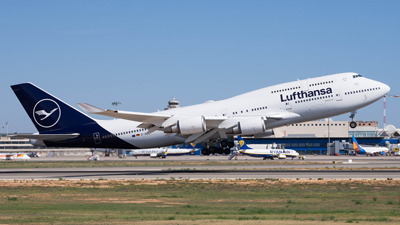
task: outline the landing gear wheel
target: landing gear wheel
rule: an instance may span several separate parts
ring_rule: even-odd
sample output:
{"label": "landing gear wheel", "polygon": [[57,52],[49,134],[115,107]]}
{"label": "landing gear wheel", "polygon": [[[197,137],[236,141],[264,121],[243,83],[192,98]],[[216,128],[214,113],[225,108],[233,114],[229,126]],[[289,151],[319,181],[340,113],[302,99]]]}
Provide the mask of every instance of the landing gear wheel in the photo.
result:
{"label": "landing gear wheel", "polygon": [[223,141],[221,141],[220,145],[221,143],[221,147],[223,147],[223,148],[228,146],[228,142],[225,140]]}
{"label": "landing gear wheel", "polygon": [[356,128],[357,124],[355,121],[355,115],[357,112],[358,111],[355,111],[351,112],[351,113],[350,117],[352,122],[350,122],[350,126],[352,129]]}
{"label": "landing gear wheel", "polygon": [[225,153],[223,154],[229,155],[230,153],[230,149],[226,148],[225,148],[223,152]]}
{"label": "landing gear wheel", "polygon": [[215,147],[210,147],[209,151],[210,149],[210,154],[212,154],[217,153],[218,149]]}
{"label": "landing gear wheel", "polygon": [[234,147],[234,143],[232,142],[228,142],[228,146],[229,148],[233,148]]}
{"label": "landing gear wheel", "polygon": [[210,153],[209,149],[208,148],[204,148],[204,150],[203,148],[201,152],[202,154],[203,155],[209,155]]}

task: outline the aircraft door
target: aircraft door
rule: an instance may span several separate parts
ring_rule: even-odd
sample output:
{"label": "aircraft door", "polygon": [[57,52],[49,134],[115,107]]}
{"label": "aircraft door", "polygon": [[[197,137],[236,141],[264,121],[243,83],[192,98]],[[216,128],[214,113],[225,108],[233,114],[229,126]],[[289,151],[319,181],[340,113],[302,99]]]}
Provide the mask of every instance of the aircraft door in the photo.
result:
{"label": "aircraft door", "polygon": [[335,95],[336,99],[336,101],[341,101],[342,99],[341,90],[337,90]]}
{"label": "aircraft door", "polygon": [[93,134],[93,136],[95,144],[101,144],[101,141],[100,134],[101,133],[97,132]]}
{"label": "aircraft door", "polygon": [[292,108],[292,106],[290,101],[288,101],[284,104],[286,105],[286,110],[291,110]]}
{"label": "aircraft door", "polygon": [[308,79],[306,80],[302,80],[301,82],[301,86],[302,90],[309,90]]}

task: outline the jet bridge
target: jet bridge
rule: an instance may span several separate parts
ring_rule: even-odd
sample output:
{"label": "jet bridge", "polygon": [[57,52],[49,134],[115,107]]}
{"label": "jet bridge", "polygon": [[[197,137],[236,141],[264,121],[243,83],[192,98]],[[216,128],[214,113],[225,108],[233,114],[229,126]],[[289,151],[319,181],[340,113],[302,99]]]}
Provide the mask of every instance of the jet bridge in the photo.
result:
{"label": "jet bridge", "polygon": [[340,153],[340,151],[347,153],[348,153],[354,150],[352,144],[343,140],[344,141],[333,141],[333,142],[328,144],[327,149],[327,154],[330,155],[335,155],[339,153]]}

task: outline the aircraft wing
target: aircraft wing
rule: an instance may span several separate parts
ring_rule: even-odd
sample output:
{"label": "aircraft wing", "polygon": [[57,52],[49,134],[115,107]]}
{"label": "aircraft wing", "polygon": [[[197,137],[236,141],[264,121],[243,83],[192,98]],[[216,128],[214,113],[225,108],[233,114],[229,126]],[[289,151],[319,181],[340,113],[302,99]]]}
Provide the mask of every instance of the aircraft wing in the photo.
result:
{"label": "aircraft wing", "polygon": [[86,103],[79,103],[78,105],[86,112],[90,114],[95,114],[107,116],[117,118],[147,123],[154,124],[159,124],[171,117],[173,116],[169,115],[162,115],[150,113],[129,112],[127,111],[105,110],[102,109],[91,105]]}
{"label": "aircraft wing", "polygon": [[79,136],[81,134],[77,133],[72,133],[74,134],[20,134],[10,135],[10,137],[14,137],[23,138],[40,140],[47,141],[60,141],[65,140],[72,139]]}
{"label": "aircraft wing", "polygon": [[[292,112],[284,111],[275,111],[277,112],[272,112],[267,115],[254,115],[241,117],[241,116],[234,117],[220,116],[212,117],[214,116],[209,116],[203,117],[206,124],[206,129],[202,132],[189,134],[190,135],[185,142],[188,143],[192,142],[196,143],[200,143],[207,140],[215,135],[218,135],[222,138],[227,138],[226,130],[231,129],[238,126],[238,123],[242,121],[247,121],[253,119],[259,119],[260,123],[263,119],[265,123],[271,123],[276,121],[300,117],[300,115]],[[178,123],[179,120],[189,118],[188,116],[172,115],[133,112],[110,110],[104,110],[86,103],[79,103],[78,105],[85,111],[90,114],[97,114],[117,118],[140,122],[143,122],[138,127],[148,129],[147,135],[157,130],[165,130],[174,126]]]}
{"label": "aircraft wing", "polygon": [[[152,126],[147,124],[153,124],[153,125],[166,127],[170,126],[175,122],[169,123],[163,123],[167,120],[173,116],[171,115],[165,115],[150,113],[130,112],[126,111],[106,110],[96,107],[86,103],[79,103],[78,105],[86,112],[90,114],[95,114],[134,121],[146,123],[140,126],[148,128]],[[221,123],[225,127],[231,127],[233,123],[236,123],[245,117],[231,117],[221,116],[219,117],[205,117],[206,122],[208,127],[217,127],[221,128]],[[261,115],[267,120],[275,120],[289,119],[297,117],[300,117],[300,115],[292,112],[282,111],[280,112],[274,112],[267,115]],[[255,115],[250,117],[256,117]]]}

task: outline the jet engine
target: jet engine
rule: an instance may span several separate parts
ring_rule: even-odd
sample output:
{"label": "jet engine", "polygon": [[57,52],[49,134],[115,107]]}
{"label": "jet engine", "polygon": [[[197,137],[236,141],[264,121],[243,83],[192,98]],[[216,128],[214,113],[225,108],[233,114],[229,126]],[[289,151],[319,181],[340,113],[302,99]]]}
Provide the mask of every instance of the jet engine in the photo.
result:
{"label": "jet engine", "polygon": [[237,134],[248,135],[252,135],[265,132],[265,128],[264,119],[263,117],[258,117],[260,118],[253,118],[238,122],[237,126],[233,128],[226,130],[226,134]]}
{"label": "jet engine", "polygon": [[205,118],[202,116],[195,116],[197,117],[193,117],[182,119],[177,121],[176,125],[173,126],[164,130],[164,133],[179,133],[185,135],[199,133],[206,131],[206,125]]}
{"label": "jet engine", "polygon": [[265,132],[253,135],[255,139],[256,138],[265,138],[270,136],[275,135],[274,129],[268,129],[270,130],[266,130]]}
{"label": "jet engine", "polygon": [[286,155],[284,154],[279,154],[278,157],[278,159],[286,159]]}

